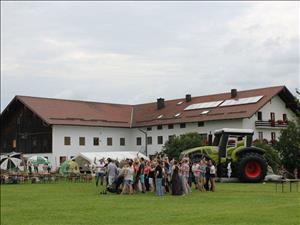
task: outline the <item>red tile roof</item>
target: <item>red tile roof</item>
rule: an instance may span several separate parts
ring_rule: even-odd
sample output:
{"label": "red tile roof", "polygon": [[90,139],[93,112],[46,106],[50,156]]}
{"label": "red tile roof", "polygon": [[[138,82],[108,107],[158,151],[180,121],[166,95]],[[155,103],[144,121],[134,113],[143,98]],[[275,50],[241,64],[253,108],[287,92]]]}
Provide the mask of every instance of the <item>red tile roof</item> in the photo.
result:
{"label": "red tile roof", "polygon": [[[231,119],[245,118],[250,117],[270,100],[274,96],[283,91],[289,91],[283,86],[272,87],[257,89],[242,91],[238,91],[237,98],[243,98],[264,95],[257,103],[242,105],[219,107],[206,109],[190,110],[183,110],[189,105],[197,103],[231,99],[231,93],[225,93],[196,97],[192,97],[192,101],[186,103],[185,98],[165,101],[165,107],[157,111],[157,102],[143,104],[133,105],[116,104],[80,101],[56,99],[35,97],[20,96],[16,96],[15,99],[20,101],[48,124],[65,125],[99,126],[116,127],[139,127],[163,124],[169,124],[187,122],[205,121]],[[202,115],[200,113],[209,109],[209,113]],[[181,113],[179,117],[175,117],[176,113]],[[158,115],[164,116],[158,120]],[[177,105],[177,103],[181,101],[184,103]]]}
{"label": "red tile roof", "polygon": [[[258,96],[263,95],[263,98],[256,103],[243,105],[228,106],[194,110],[183,110],[188,106],[192,104],[206,102],[231,99],[231,93],[225,93],[203,96],[196,97],[192,97],[192,101],[188,102],[185,101],[185,98],[167,101],[165,101],[165,108],[158,110],[156,108],[156,103],[153,103],[138,105],[134,107],[134,126],[146,126],[162,124],[187,122],[219,120],[230,119],[245,118],[250,117],[264,105],[274,96],[284,89],[284,86],[279,86],[275,87],[271,87],[267,88],[257,89],[242,91],[238,91],[237,98],[241,98]],[[177,112],[182,114],[177,118],[173,117]],[[202,115],[199,113],[209,110],[209,113]],[[160,115],[164,116],[160,119],[156,119]],[[184,103],[178,105],[176,104],[181,101]]]}
{"label": "red tile roof", "polygon": [[130,127],[131,116],[132,110],[132,106],[128,105],[116,104],[102,103],[82,101],[67,100],[46,98],[19,96],[15,97],[35,113],[48,124],[65,125],[75,125],[98,126],[121,127]]}

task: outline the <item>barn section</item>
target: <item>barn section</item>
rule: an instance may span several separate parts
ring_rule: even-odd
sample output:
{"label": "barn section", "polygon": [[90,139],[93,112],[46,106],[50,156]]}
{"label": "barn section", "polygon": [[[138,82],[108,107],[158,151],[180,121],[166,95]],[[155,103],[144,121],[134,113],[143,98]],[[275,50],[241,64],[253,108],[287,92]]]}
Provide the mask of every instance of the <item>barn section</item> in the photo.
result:
{"label": "barn section", "polygon": [[1,128],[0,145],[1,153],[7,153],[12,151],[21,152],[25,154],[40,153],[52,153],[52,127],[42,119],[27,106],[16,96],[6,108],[3,112],[1,116]]}

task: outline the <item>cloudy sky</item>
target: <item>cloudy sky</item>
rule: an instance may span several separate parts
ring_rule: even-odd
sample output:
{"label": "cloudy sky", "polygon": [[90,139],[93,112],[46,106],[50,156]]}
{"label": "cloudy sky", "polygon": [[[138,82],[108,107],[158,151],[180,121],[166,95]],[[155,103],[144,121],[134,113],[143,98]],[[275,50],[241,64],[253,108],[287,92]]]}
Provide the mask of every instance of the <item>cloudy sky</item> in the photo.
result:
{"label": "cloudy sky", "polygon": [[300,49],[299,38],[299,2],[293,2],[5,2],[1,1],[1,109],[2,111],[15,95],[24,95],[134,104],[155,101],[159,96],[168,99],[183,97],[187,93],[197,96],[229,91],[232,87],[240,90],[279,85],[286,85],[292,93],[296,94],[295,89],[300,88],[299,53]]}

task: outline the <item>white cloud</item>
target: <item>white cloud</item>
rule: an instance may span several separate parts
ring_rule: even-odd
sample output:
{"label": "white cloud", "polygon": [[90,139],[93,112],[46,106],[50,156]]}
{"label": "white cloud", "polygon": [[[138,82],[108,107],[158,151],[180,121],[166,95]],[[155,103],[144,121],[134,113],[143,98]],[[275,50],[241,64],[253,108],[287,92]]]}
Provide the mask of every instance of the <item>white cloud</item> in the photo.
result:
{"label": "white cloud", "polygon": [[246,89],[274,85],[286,85],[293,93],[296,86],[300,87],[299,68],[299,2],[293,2],[137,2],[4,2],[1,11],[1,70],[3,91],[1,109],[17,94],[22,94],[53,97],[76,98],[88,100],[130,103],[153,101],[158,97],[172,98],[182,97],[187,93],[194,95],[201,95],[227,91],[231,88]]}

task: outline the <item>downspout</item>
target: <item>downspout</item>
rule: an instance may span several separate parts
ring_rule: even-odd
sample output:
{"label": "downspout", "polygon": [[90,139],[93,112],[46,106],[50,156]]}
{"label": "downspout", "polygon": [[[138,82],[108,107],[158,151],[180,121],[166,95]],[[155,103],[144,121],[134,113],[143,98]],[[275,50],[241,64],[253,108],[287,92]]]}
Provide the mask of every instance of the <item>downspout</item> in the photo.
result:
{"label": "downspout", "polygon": [[132,106],[131,110],[131,114],[130,123],[130,128],[132,128],[133,118],[134,109]]}

